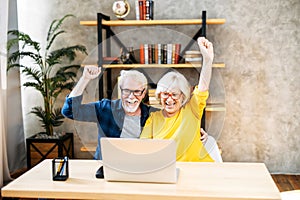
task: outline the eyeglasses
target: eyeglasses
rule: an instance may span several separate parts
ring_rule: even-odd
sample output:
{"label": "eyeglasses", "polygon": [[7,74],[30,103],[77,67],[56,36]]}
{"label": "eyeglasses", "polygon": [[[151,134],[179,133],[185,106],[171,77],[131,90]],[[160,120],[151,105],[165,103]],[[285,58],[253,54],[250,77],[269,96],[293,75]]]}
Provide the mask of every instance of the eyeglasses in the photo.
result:
{"label": "eyeglasses", "polygon": [[136,90],[122,89],[121,87],[121,91],[122,95],[127,96],[125,97],[130,96],[131,92],[134,96],[141,96],[145,90],[145,88],[142,90]]}
{"label": "eyeglasses", "polygon": [[165,92],[161,92],[160,95],[161,98],[166,99],[170,97],[175,100],[179,99],[182,93],[175,93]]}

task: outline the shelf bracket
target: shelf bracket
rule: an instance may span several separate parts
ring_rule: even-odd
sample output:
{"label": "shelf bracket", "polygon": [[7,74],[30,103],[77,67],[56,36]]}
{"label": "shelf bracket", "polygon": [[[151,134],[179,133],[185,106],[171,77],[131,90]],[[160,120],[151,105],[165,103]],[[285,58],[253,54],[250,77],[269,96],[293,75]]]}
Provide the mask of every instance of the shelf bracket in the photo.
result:
{"label": "shelf bracket", "polygon": [[[104,15],[100,13],[97,13],[97,28],[98,46],[98,67],[101,67],[103,70],[102,66],[103,68],[103,47],[102,40],[103,36],[102,31],[103,26],[102,25],[102,19],[109,19],[109,17]],[[100,75],[99,78],[98,84],[99,96],[99,100],[100,100],[104,97],[103,94],[103,77],[104,71],[102,70]]]}
{"label": "shelf bracket", "polygon": [[195,43],[193,42],[197,41],[197,38],[202,37],[206,37],[206,11],[202,11],[202,26],[196,33],[192,38],[188,44],[186,46],[181,52],[180,55],[181,60],[179,61],[182,62],[183,60],[183,56],[186,51],[191,48],[191,46]]}

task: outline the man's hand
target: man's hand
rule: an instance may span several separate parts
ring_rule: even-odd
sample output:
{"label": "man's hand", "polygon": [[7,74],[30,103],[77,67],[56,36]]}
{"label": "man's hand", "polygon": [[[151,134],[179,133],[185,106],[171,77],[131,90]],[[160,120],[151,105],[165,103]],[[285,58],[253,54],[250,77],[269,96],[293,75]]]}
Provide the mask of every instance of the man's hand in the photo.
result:
{"label": "man's hand", "polygon": [[197,41],[201,52],[203,57],[203,59],[206,63],[206,61],[212,62],[214,57],[213,44],[207,40],[207,39],[203,37],[199,37]]}
{"label": "man's hand", "polygon": [[84,69],[82,77],[85,79],[91,80],[96,78],[100,75],[101,71],[101,68],[96,66],[90,65],[88,65],[84,67]]}
{"label": "man's hand", "polygon": [[97,78],[101,72],[101,68],[95,66],[88,65],[84,67],[83,75],[82,76],[79,80],[78,82],[73,89],[70,94],[69,97],[75,97],[81,95],[82,95],[90,80]]}
{"label": "man's hand", "polygon": [[201,138],[200,138],[203,144],[205,144],[208,138],[208,133],[205,131],[204,130],[202,127],[200,131],[201,135]]}

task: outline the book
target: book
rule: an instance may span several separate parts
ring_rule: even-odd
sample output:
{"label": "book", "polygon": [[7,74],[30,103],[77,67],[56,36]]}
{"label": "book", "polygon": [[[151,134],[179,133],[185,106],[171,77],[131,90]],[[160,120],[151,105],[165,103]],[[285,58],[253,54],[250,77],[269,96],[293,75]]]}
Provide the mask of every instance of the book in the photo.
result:
{"label": "book", "polygon": [[155,59],[155,62],[154,63],[158,64],[158,44],[155,44],[154,47],[154,53],[155,57],[154,55]]}
{"label": "book", "polygon": [[153,56],[152,51],[152,44],[148,44],[148,60],[149,64],[150,64],[154,63],[152,61],[152,56],[153,58],[152,54]]}
{"label": "book", "polygon": [[144,46],[142,43],[140,46],[140,62],[141,64],[145,64],[144,50]]}
{"label": "book", "polygon": [[185,53],[184,58],[196,58],[201,57],[201,54],[186,54]]}
{"label": "book", "polygon": [[172,44],[172,56],[171,63],[174,64],[175,64],[175,52],[176,54],[175,50],[176,44]]}
{"label": "book", "polygon": [[149,64],[149,57],[148,52],[149,52],[148,48],[148,44],[144,44],[144,56],[145,64]]}
{"label": "book", "polygon": [[138,0],[139,8],[139,18],[140,20],[144,20],[144,0]]}
{"label": "book", "polygon": [[149,19],[152,20],[154,19],[154,1],[153,0],[149,0]]}
{"label": "book", "polygon": [[143,11],[143,20],[146,20],[146,0],[143,0],[143,7],[142,5]]}
{"label": "book", "polygon": [[165,64],[172,64],[172,44],[167,44],[167,63]]}
{"label": "book", "polygon": [[162,64],[167,64],[167,44],[162,44]]}
{"label": "book", "polygon": [[158,59],[157,63],[159,64],[162,64],[162,55],[161,44],[157,44],[157,49],[158,58],[157,61]]}
{"label": "book", "polygon": [[185,61],[188,62],[201,61],[202,61],[202,58],[200,57],[197,57],[193,58],[185,58]]}
{"label": "book", "polygon": [[158,99],[156,99],[155,94],[156,89],[152,88],[149,88],[148,91],[149,101],[149,105],[150,105],[157,108],[161,109],[162,107]]}
{"label": "book", "polygon": [[136,16],[136,20],[140,20],[140,16],[139,5],[139,0],[135,0],[135,8]]}
{"label": "book", "polygon": [[180,59],[181,44],[175,44],[175,64],[178,64]]}
{"label": "book", "polygon": [[202,57],[196,57],[194,58],[185,58],[185,63],[196,64],[201,64],[202,62]]}
{"label": "book", "polygon": [[192,54],[195,55],[193,54],[200,55],[201,53],[201,52],[197,50],[189,50],[185,52],[186,55],[190,55]]}
{"label": "book", "polygon": [[153,64],[156,63],[155,60],[155,44],[151,44],[151,48],[152,62]]}
{"label": "book", "polygon": [[202,60],[202,55],[200,51],[198,50],[188,50],[190,51],[186,51],[184,56],[182,57],[185,59],[185,63],[200,64],[201,64]]}
{"label": "book", "polygon": [[150,0],[146,0],[145,8],[146,6],[145,10],[146,10],[145,14],[146,12],[145,16],[145,20],[150,20]]}

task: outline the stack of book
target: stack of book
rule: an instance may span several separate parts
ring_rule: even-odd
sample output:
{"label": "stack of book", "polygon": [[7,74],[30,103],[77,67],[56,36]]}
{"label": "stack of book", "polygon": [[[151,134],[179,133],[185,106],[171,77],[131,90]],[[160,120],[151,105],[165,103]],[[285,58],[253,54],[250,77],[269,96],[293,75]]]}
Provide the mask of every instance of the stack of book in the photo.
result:
{"label": "stack of book", "polygon": [[154,18],[154,1],[152,0],[135,0],[135,6],[136,16],[136,20],[153,20]]}
{"label": "stack of book", "polygon": [[141,44],[140,47],[140,63],[143,64],[178,64],[180,59],[180,54],[181,44]]}
{"label": "stack of book", "polygon": [[191,51],[186,51],[184,56],[185,62],[186,63],[197,64],[201,64],[202,62],[202,55],[200,51],[194,50],[189,50]]}
{"label": "stack of book", "polygon": [[155,94],[156,89],[148,89],[149,103],[149,105],[153,106],[153,107],[161,109],[162,107],[159,101],[156,99]]}

